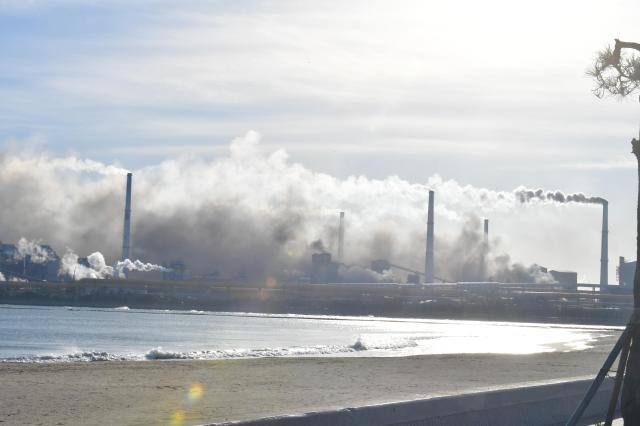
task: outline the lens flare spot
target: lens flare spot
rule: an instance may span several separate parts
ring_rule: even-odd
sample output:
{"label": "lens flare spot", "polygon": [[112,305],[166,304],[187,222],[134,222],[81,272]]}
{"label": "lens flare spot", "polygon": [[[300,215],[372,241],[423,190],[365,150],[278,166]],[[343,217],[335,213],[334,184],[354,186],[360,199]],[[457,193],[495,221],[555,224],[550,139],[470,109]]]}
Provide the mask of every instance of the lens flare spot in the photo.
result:
{"label": "lens flare spot", "polygon": [[270,278],[267,278],[265,283],[266,287],[270,288],[274,288],[277,287],[278,284],[276,279],[272,277],[268,277]]}
{"label": "lens flare spot", "polygon": [[183,425],[186,416],[186,412],[183,410],[176,410],[171,417],[171,423],[170,421],[171,426],[179,426]]}
{"label": "lens flare spot", "polygon": [[201,399],[204,393],[204,385],[201,383],[194,383],[189,387],[188,394],[188,400],[192,403],[196,402]]}

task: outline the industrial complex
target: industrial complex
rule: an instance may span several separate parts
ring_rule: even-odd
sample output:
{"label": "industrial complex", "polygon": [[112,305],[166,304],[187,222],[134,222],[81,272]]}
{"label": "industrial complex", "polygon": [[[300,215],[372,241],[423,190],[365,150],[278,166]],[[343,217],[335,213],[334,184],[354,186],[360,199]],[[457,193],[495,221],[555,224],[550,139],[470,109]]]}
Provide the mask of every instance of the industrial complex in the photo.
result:
{"label": "industrial complex", "polygon": [[[323,250],[312,254],[309,274],[284,283],[270,282],[256,284],[241,278],[222,278],[214,274],[198,276],[190,275],[186,264],[179,260],[165,262],[161,273],[147,274],[124,270],[124,274],[97,280],[80,280],[60,272],[61,259],[49,245],[38,245],[39,255],[35,256],[13,244],[0,244],[0,272],[7,282],[0,288],[0,302],[18,302],[74,304],[131,304],[137,301],[142,306],[179,306],[209,309],[235,309],[276,312],[295,312],[450,316],[454,314],[472,315],[492,312],[499,316],[539,319],[540,314],[552,318],[589,316],[615,322],[617,318],[625,318],[632,304],[631,293],[636,264],[621,257],[617,271],[618,283],[608,283],[608,203],[603,200],[600,276],[600,283],[578,283],[578,272],[538,269],[553,279],[543,283],[485,282],[450,282],[435,271],[435,191],[428,192],[424,271],[416,270],[385,259],[372,259],[364,270],[377,278],[366,283],[342,282],[340,270],[354,266],[344,263],[345,212],[339,212],[337,256]],[[131,252],[131,218],[132,174],[126,176],[126,187],[121,261],[129,260]],[[403,283],[383,281],[390,271],[402,273],[406,278]],[[485,218],[482,250],[489,251],[489,220]],[[87,258],[79,258],[78,264],[91,267]]]}

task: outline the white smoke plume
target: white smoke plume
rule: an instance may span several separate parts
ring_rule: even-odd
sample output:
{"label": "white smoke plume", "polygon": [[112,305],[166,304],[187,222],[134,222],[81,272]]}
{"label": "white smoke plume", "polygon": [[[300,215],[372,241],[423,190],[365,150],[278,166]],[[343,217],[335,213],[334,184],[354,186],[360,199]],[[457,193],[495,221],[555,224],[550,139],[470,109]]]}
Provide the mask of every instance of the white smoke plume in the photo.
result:
{"label": "white smoke plume", "polygon": [[340,265],[338,272],[341,281],[349,283],[361,283],[382,282],[387,283],[396,282],[400,282],[400,277],[395,276],[392,270],[386,270],[381,273],[376,272],[370,269],[355,265]]}
{"label": "white smoke plume", "polygon": [[36,154],[30,151],[26,151],[3,156],[2,162],[13,170],[19,172],[31,169],[40,169],[46,171],[53,171],[57,173],[85,173],[106,176],[114,175],[119,176],[125,175],[129,172],[121,167],[113,165],[107,165],[103,163],[89,159],[83,159],[72,156],[62,158],[58,157],[53,157],[43,154]]}
{"label": "white smoke plume", "polygon": [[88,266],[79,262],[79,256],[69,249],[66,254],[62,257],[59,273],[59,275],[75,280],[90,279],[125,278],[125,271],[133,271],[146,272],[157,271],[166,272],[170,269],[151,263],[145,263],[139,260],[132,261],[128,259],[116,262],[114,267],[108,265],[102,252],[95,252],[87,256],[87,260]]}
{"label": "white smoke plume", "polygon": [[51,260],[49,251],[45,249],[41,246],[39,241],[30,241],[23,237],[19,239],[16,245],[16,252],[15,256],[16,260],[21,260],[29,256],[32,263],[44,263]]}
{"label": "white smoke plume", "polygon": [[20,278],[16,277],[11,277],[8,281],[6,278],[1,272],[0,274],[0,282],[8,282],[6,281],[13,282],[27,282],[27,280],[25,279]]}
{"label": "white smoke plume", "polygon": [[[249,132],[231,143],[228,156],[213,158],[178,157],[135,171],[133,180],[132,251],[135,257],[156,264],[182,259],[193,274],[200,275],[216,271],[222,276],[244,275],[251,280],[261,281],[272,276],[281,281],[291,275],[308,273],[311,260],[311,242],[321,240],[328,252],[337,253],[338,211],[346,211],[345,263],[368,266],[373,259],[385,259],[416,270],[423,270],[427,194],[429,189],[436,190],[436,263],[441,272],[447,267],[437,259],[451,259],[445,252],[446,244],[452,245],[470,213],[496,218],[496,223],[511,224],[505,233],[508,250],[519,249],[518,259],[537,261],[539,253],[551,255],[555,246],[543,241],[536,248],[529,242],[537,237],[520,224],[525,220],[534,220],[541,212],[550,218],[561,217],[557,208],[538,212],[538,205],[553,203],[548,198],[535,203],[523,203],[518,191],[497,191],[466,185],[434,175],[422,183],[412,183],[393,175],[382,180],[353,175],[344,179],[310,170],[302,165],[290,162],[284,150],[268,152],[261,147],[259,133]],[[120,254],[124,200],[124,169],[73,157],[67,158],[5,154],[0,156],[0,197],[7,208],[0,209],[0,229],[7,233],[2,239],[17,238],[24,235],[51,245],[59,252],[71,245],[80,253],[91,253],[99,248],[103,261],[97,267],[79,268],[76,255],[67,253],[62,262],[65,275],[80,277],[113,275],[103,258],[116,260]],[[592,233],[582,232],[574,243],[586,247],[593,236],[595,266],[599,257],[599,228]],[[566,218],[557,221],[565,229],[578,222],[567,223]],[[561,265],[565,270],[574,265]],[[568,202],[563,208],[572,209]]]}
{"label": "white smoke plume", "polygon": [[130,259],[126,259],[123,261],[118,261],[115,266],[115,270],[118,276],[122,278],[124,271],[152,272],[153,271],[167,272],[171,270],[162,266],[151,263],[145,263],[139,260],[131,261]]}
{"label": "white smoke plume", "polygon": [[78,262],[79,260],[79,256],[69,249],[66,254],[62,257],[60,266],[59,275],[67,277],[73,280],[90,279],[101,279],[113,277],[114,273],[114,269],[106,264],[103,254],[99,252],[95,252],[87,256],[87,260],[88,266]]}

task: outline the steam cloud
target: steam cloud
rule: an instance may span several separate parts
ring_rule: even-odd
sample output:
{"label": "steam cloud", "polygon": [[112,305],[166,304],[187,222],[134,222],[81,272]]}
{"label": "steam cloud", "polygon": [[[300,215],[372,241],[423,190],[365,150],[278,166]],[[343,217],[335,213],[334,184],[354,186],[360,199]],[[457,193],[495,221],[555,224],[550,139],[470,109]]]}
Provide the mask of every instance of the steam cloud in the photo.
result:
{"label": "steam cloud", "polygon": [[89,266],[79,263],[79,256],[70,250],[62,257],[59,274],[71,278],[72,280],[91,279],[100,279],[109,278],[114,276],[114,271],[113,267],[107,265],[104,256],[99,252],[95,252],[87,256],[87,262]]}
{"label": "steam cloud", "polygon": [[16,277],[11,277],[10,280],[7,280],[3,273],[0,272],[0,282],[4,282],[8,281],[15,282],[26,282],[27,280]]}
{"label": "steam cloud", "polygon": [[[250,280],[260,281],[272,276],[279,281],[295,276],[308,275],[311,255],[320,248],[335,253],[339,211],[345,211],[349,238],[345,242],[345,264],[367,266],[372,259],[384,258],[421,271],[424,261],[424,239],[427,193],[430,188],[437,192],[436,214],[440,223],[447,221],[463,228],[463,237],[443,237],[442,227],[438,228],[436,266],[439,274],[451,279],[507,276],[506,280],[516,280],[520,274],[535,276],[535,268],[514,266],[508,257],[488,254],[483,264],[472,261],[477,235],[466,231],[470,210],[478,215],[509,212],[526,201],[559,202],[585,202],[577,194],[565,195],[519,188],[513,191],[496,191],[465,185],[434,175],[424,183],[410,183],[394,175],[382,180],[356,176],[340,179],[289,162],[286,151],[265,152],[260,144],[260,134],[251,131],[231,143],[228,156],[211,160],[180,157],[135,171],[132,225],[132,252],[139,258],[156,264],[183,259],[192,274],[217,272],[224,277],[246,276]],[[118,259],[120,250],[124,201],[124,169],[74,157],[58,158],[45,155],[0,154],[0,197],[8,208],[0,209],[0,228],[9,234],[0,236],[6,240],[24,235],[49,244],[58,251],[71,245],[80,253],[89,253],[89,267],[78,264],[78,255],[68,251],[61,259],[61,272],[69,276],[92,278],[112,276],[128,268],[149,269],[148,264],[132,262],[112,268],[105,259]],[[352,267],[340,270],[346,279],[392,279],[367,270]]]}
{"label": "steam cloud", "polygon": [[370,269],[355,265],[344,265],[339,268],[339,275],[342,281],[347,282],[361,283],[366,282],[398,282],[400,278],[395,276],[391,270],[384,271],[380,274]]}
{"label": "steam cloud", "polygon": [[131,261],[130,259],[126,259],[123,261],[118,261],[114,269],[118,272],[118,276],[122,276],[123,271],[129,271],[150,272],[154,271],[167,272],[171,270],[162,266],[150,263],[145,263],[139,260]]}
{"label": "steam cloud", "polygon": [[74,280],[89,279],[124,278],[124,271],[138,271],[142,272],[159,271],[164,272],[169,271],[169,269],[150,263],[145,263],[139,260],[133,261],[126,259],[123,261],[118,261],[114,267],[107,265],[104,255],[99,252],[95,252],[87,256],[87,260],[88,266],[79,262],[79,256],[69,249],[62,259],[59,274],[70,278]]}
{"label": "steam cloud", "polygon": [[16,260],[21,260],[29,256],[31,261],[31,262],[40,264],[51,260],[49,252],[45,249],[36,241],[30,241],[25,238],[20,238],[16,245],[16,252],[15,256]]}

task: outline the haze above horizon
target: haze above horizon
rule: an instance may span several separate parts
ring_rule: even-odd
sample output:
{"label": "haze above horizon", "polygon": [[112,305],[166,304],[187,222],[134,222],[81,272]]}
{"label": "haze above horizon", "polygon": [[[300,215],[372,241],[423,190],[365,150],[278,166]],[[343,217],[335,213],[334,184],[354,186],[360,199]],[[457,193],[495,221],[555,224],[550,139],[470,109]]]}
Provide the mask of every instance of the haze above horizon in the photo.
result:
{"label": "haze above horizon", "polygon": [[638,131],[640,111],[636,102],[601,101],[591,94],[592,82],[584,75],[597,50],[617,38],[638,40],[635,18],[640,6],[630,1],[610,2],[606,7],[594,1],[515,3],[502,0],[483,2],[401,2],[213,1],[190,0],[177,3],[160,0],[138,1],[134,6],[122,1],[28,0],[0,0],[0,148],[5,152],[30,150],[60,156],[71,154],[135,170],[178,156],[225,157],[230,141],[252,129],[260,133],[266,150],[286,149],[292,162],[341,178],[355,174],[379,179],[393,174],[413,182],[425,182],[435,174],[479,187],[508,191],[520,185],[602,196],[611,201],[612,260],[619,254],[632,256],[633,236],[627,238],[625,228],[633,228],[636,177],[628,142]]}

